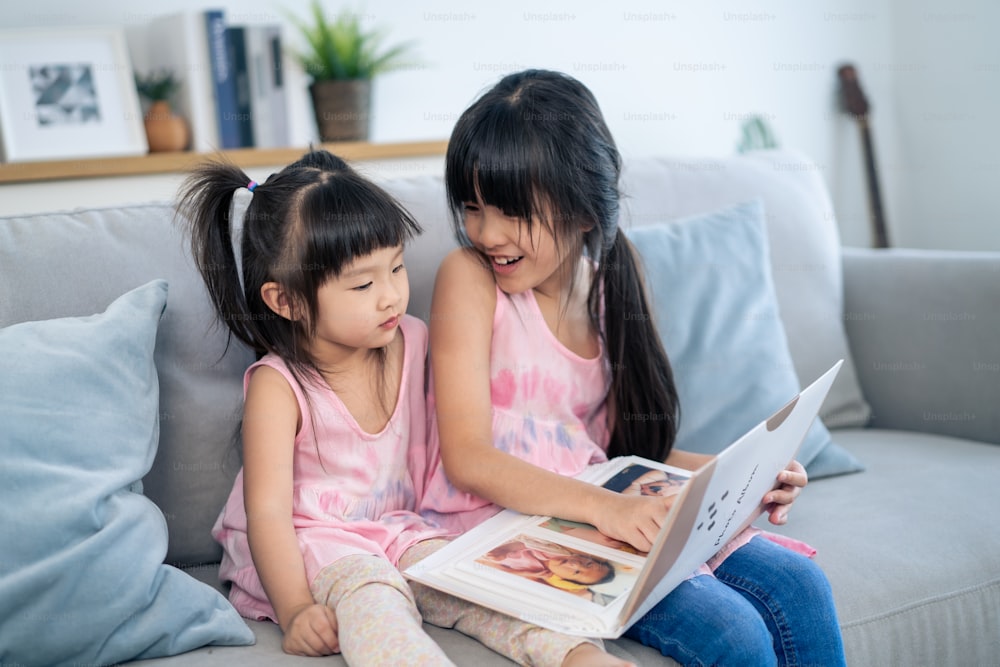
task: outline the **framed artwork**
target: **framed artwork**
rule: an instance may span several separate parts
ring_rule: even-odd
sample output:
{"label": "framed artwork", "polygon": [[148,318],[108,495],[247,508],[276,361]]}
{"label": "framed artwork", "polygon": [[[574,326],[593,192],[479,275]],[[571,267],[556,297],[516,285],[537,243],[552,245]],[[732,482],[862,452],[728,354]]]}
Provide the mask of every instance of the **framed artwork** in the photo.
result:
{"label": "framed artwork", "polygon": [[108,156],[141,155],[148,152],[141,110],[123,32],[115,27],[0,30],[0,145],[3,161],[10,162]]}

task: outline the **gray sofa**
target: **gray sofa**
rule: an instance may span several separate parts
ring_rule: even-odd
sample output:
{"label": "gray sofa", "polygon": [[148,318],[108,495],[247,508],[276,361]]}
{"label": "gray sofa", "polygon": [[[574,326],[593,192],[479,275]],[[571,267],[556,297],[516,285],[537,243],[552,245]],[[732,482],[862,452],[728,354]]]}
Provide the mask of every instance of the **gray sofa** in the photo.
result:
{"label": "gray sofa", "polygon": [[[794,369],[802,382],[809,382],[840,357],[847,362],[821,414],[835,442],[809,466],[814,477],[781,531],[811,543],[832,584],[850,665],[997,665],[1000,645],[1000,483],[1000,253],[841,249],[832,207],[815,165],[793,152],[766,152],[721,160],[653,158],[628,160],[624,180],[626,226],[653,224],[757,197],[765,204],[772,275]],[[211,312],[168,201],[124,207],[0,218],[0,327],[18,322],[97,313],[125,291],[158,277],[169,282],[168,304],[158,331],[155,356],[160,388],[160,439],[155,464],[143,480],[145,494],[162,510],[170,534],[166,560],[214,588],[219,551],[208,533],[239,467],[232,440],[241,402],[241,375],[252,356],[213,327]],[[426,317],[435,267],[452,243],[441,178],[429,175],[382,181],[426,227],[406,256],[412,283],[411,313]],[[257,640],[253,647],[208,646],[178,656],[138,662],[160,665],[313,665],[316,661],[282,654],[278,629],[273,624],[247,621]],[[427,628],[459,665],[511,664],[453,630]],[[609,649],[642,665],[674,664],[653,651],[628,640],[616,640]],[[847,474],[859,460],[865,471]]]}

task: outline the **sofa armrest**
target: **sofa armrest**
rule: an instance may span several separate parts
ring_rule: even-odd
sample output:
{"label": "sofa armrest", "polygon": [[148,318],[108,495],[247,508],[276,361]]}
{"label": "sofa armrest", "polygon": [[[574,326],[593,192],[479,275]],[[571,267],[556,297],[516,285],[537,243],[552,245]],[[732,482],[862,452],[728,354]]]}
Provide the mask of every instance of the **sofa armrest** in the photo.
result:
{"label": "sofa armrest", "polygon": [[1000,252],[983,252],[845,248],[843,253],[845,313],[845,325],[863,394],[873,409],[869,426],[935,433],[1000,444]]}

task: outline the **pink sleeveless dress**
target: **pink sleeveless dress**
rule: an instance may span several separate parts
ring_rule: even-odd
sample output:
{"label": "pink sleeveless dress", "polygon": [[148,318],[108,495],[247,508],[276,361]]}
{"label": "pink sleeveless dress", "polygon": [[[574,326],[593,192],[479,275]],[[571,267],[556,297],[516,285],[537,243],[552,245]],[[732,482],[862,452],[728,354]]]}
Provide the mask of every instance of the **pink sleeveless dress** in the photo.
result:
{"label": "pink sleeveless dress", "polygon": [[[494,315],[491,351],[491,376],[492,426],[495,447],[550,471],[569,476],[577,475],[590,464],[605,461],[609,437],[605,404],[610,385],[610,368],[603,352],[593,359],[581,358],[561,344],[546,324],[532,290],[508,296],[497,287],[497,303]],[[428,399],[428,428],[429,477],[421,511],[424,516],[456,533],[464,532],[500,511],[500,507],[478,497],[455,489],[447,480],[441,463],[432,378]]]}
{"label": "pink sleeveless dress", "polygon": [[[494,316],[490,364],[493,439],[495,447],[545,469],[574,477],[591,464],[606,461],[610,435],[607,427],[606,401],[610,387],[610,367],[603,348],[596,359],[584,359],[567,349],[555,336],[546,323],[532,291],[509,295],[497,288],[497,304]],[[503,509],[489,501],[458,490],[448,482],[441,462],[432,375],[427,399],[429,474],[426,490],[421,506],[421,515],[457,534],[465,532]],[[811,557],[816,550],[804,543],[750,527],[737,535],[694,574],[709,574],[731,553],[758,534]]]}
{"label": "pink sleeveless dress", "polygon": [[[404,341],[404,355],[401,384],[394,412],[381,432],[374,434],[364,432],[339,398],[322,379],[306,385],[304,393],[281,359],[270,354],[247,369],[244,379],[244,391],[255,368],[267,366],[279,371],[287,380],[295,393],[303,423],[294,441],[293,484],[293,519],[309,582],[324,568],[343,556],[360,554],[382,556],[395,565],[403,552],[417,542],[446,533],[434,527],[416,513],[426,467],[426,414],[424,387],[427,332],[425,323],[411,316],[403,316],[400,326]],[[231,582],[230,601],[245,618],[277,620],[256,572],[248,546],[246,512],[243,500],[243,474],[241,470],[211,534],[224,548],[219,578]]]}

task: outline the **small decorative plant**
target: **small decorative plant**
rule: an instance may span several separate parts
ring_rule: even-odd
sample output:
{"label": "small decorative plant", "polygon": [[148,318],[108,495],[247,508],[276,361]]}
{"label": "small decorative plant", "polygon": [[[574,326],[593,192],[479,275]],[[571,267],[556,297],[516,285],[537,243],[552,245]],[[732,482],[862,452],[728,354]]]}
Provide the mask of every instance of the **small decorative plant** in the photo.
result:
{"label": "small decorative plant", "polygon": [[744,121],[741,127],[741,139],[737,147],[738,153],[745,153],[750,151],[777,148],[778,144],[777,138],[766,119],[759,115],[752,115]]}
{"label": "small decorative plant", "polygon": [[294,53],[305,70],[315,81],[369,79],[379,74],[402,68],[409,64],[406,58],[412,50],[412,43],[406,42],[389,47],[383,46],[384,34],[378,29],[364,30],[359,14],[345,9],[332,19],[328,19],[319,1],[312,0],[310,21],[304,21],[291,15],[291,20],[299,30],[307,45],[305,49]]}
{"label": "small decorative plant", "polygon": [[135,73],[135,81],[138,94],[151,102],[168,101],[180,87],[180,82],[171,70],[164,69],[150,72],[145,75]]}
{"label": "small decorative plant", "polygon": [[364,141],[368,139],[371,101],[371,80],[377,75],[409,65],[406,59],[412,48],[409,42],[385,47],[383,33],[377,29],[366,30],[358,13],[344,9],[331,20],[325,14],[319,0],[312,0],[309,21],[290,16],[304,39],[306,47],[293,53],[312,80],[310,88],[318,132],[322,141]]}

